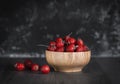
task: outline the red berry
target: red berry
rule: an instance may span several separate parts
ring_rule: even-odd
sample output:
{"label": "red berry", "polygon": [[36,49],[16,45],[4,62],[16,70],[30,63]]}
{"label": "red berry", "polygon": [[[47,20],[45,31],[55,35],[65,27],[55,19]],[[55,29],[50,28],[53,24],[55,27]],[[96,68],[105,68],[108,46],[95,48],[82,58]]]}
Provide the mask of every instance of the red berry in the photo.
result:
{"label": "red berry", "polygon": [[56,44],[56,42],[52,41],[48,44],[51,46],[55,46]]}
{"label": "red berry", "polygon": [[32,64],[31,69],[31,71],[38,71],[39,69],[39,65],[37,64]]}
{"label": "red berry", "polygon": [[66,41],[71,37],[69,36],[65,36],[64,39]]}
{"label": "red berry", "polygon": [[87,46],[85,45],[83,45],[83,50],[85,51],[89,50]]}
{"label": "red berry", "polygon": [[87,46],[85,45],[81,45],[83,46],[79,46],[76,48],[76,52],[86,51],[89,50]]}
{"label": "red berry", "polygon": [[56,45],[56,47],[63,47],[64,45],[64,43],[62,42],[57,42]]}
{"label": "red berry", "polygon": [[59,37],[57,38],[56,39],[57,44],[59,42],[63,42],[63,39],[61,37]]}
{"label": "red berry", "polygon": [[27,58],[24,62],[24,64],[27,68],[31,68],[32,62],[33,64],[32,60],[28,59]]}
{"label": "red berry", "polygon": [[64,38],[65,42],[66,41],[71,37],[69,36],[73,33],[72,32],[70,33],[66,36]]}
{"label": "red berry", "polygon": [[58,52],[64,52],[64,47],[60,47],[55,50]]}
{"label": "red berry", "polygon": [[48,74],[50,71],[50,67],[48,65],[45,65],[41,66],[41,72],[44,74]]}
{"label": "red berry", "polygon": [[68,37],[67,43],[70,44],[74,44],[76,42],[75,38],[70,37],[69,39]]}
{"label": "red berry", "polygon": [[17,64],[16,62],[14,66],[15,68],[15,69],[19,71],[23,71],[25,68],[24,64],[19,62],[17,62]]}
{"label": "red berry", "polygon": [[66,52],[74,52],[75,48],[75,45],[73,44],[69,44],[66,48]]}
{"label": "red berry", "polygon": [[76,42],[76,44],[80,46],[84,45],[84,44],[83,40],[79,38]]}
{"label": "red berry", "polygon": [[77,47],[76,50],[76,52],[80,52],[84,51],[83,47]]}
{"label": "red berry", "polygon": [[56,46],[48,46],[48,49],[47,50],[51,51],[55,51],[56,50]]}

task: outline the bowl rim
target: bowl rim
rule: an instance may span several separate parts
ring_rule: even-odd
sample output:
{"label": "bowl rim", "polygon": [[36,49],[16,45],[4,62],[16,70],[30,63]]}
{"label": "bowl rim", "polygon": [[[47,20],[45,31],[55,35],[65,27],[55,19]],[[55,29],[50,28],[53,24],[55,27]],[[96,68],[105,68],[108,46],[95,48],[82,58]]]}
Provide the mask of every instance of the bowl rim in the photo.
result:
{"label": "bowl rim", "polygon": [[46,52],[57,53],[84,53],[91,52],[91,50],[84,51],[80,52],[61,52],[53,51],[45,50]]}

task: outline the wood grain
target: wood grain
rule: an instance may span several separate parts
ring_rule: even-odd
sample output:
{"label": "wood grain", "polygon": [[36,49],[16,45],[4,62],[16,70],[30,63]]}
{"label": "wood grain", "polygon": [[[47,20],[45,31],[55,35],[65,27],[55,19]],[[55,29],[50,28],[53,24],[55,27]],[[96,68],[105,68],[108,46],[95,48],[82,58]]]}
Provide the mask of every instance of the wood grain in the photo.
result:
{"label": "wood grain", "polygon": [[84,67],[85,66],[89,63],[91,56],[91,51],[79,52],[61,52],[47,51],[46,49],[46,60],[48,63],[49,64],[53,67],[55,71],[66,72],[77,72],[82,71],[82,70]]}

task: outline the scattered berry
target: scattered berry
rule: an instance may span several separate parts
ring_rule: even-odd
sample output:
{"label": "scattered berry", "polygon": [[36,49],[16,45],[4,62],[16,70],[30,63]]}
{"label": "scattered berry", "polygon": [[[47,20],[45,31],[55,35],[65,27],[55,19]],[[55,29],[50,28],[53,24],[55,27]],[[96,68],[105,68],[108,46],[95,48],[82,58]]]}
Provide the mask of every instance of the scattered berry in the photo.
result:
{"label": "scattered berry", "polygon": [[24,62],[25,67],[30,68],[31,68],[32,63],[33,64],[32,60],[28,59],[27,58]]}
{"label": "scattered berry", "polygon": [[48,65],[45,65],[41,66],[41,72],[44,74],[48,74],[50,71],[50,67]]}
{"label": "scattered berry", "polygon": [[[34,71],[35,72],[40,70],[42,74],[48,74],[50,72],[50,68],[47,64],[40,66],[37,64],[33,64],[32,61],[28,59],[27,58],[24,62],[24,63],[18,62],[15,63],[14,68],[18,71],[23,71],[25,69],[25,65],[26,63],[27,68],[30,64],[31,66],[31,69],[30,67],[31,71]],[[32,64],[31,64],[31,63],[32,63]]]}
{"label": "scattered berry", "polygon": [[31,71],[38,71],[39,69],[39,65],[37,64],[32,64],[31,69]]}
{"label": "scattered berry", "polygon": [[21,71],[23,71],[25,68],[24,64],[19,62],[16,62],[14,66],[16,70]]}

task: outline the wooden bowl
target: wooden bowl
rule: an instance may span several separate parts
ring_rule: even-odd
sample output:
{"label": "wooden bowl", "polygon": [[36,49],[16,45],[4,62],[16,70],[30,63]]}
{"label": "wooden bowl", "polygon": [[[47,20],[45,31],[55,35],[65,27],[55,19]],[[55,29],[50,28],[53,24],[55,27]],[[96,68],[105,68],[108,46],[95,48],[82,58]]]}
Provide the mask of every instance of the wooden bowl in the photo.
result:
{"label": "wooden bowl", "polygon": [[89,63],[91,55],[91,51],[77,52],[58,52],[50,51],[46,50],[45,55],[46,53],[46,60],[50,66],[51,65],[54,69],[55,71],[64,72],[78,72],[82,71],[82,70],[84,67],[85,66]]}

